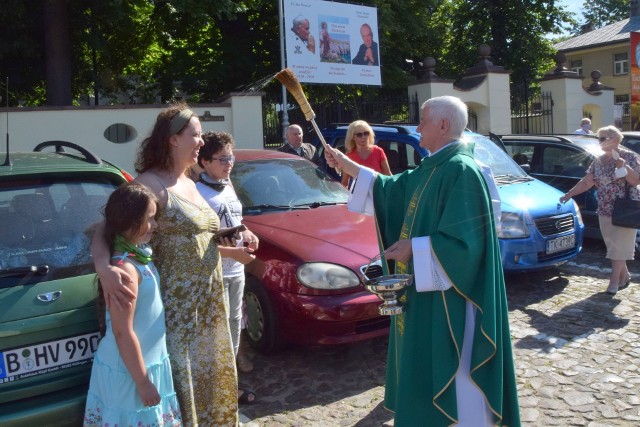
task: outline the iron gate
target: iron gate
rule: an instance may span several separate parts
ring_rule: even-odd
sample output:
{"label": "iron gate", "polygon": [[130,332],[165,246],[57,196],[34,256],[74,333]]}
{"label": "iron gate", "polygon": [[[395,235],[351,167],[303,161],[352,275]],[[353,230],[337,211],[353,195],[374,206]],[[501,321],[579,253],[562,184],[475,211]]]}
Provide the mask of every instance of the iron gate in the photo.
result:
{"label": "iron gate", "polygon": [[544,92],[537,94],[532,94],[527,85],[513,87],[511,91],[511,126],[513,134],[553,134],[553,101],[551,92]]}

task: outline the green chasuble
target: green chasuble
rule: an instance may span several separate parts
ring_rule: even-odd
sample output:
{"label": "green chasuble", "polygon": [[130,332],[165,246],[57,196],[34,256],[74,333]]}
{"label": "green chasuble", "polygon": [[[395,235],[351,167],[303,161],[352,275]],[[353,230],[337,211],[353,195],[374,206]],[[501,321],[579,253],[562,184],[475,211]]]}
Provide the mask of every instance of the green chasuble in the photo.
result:
{"label": "green chasuble", "polygon": [[[458,143],[446,147],[431,157],[426,157],[416,169],[392,176],[378,175],[374,185],[374,203],[382,247],[386,248],[401,238],[430,236],[435,262],[439,263],[453,286],[446,291],[416,292],[415,285],[408,287],[402,299],[406,303],[404,314],[392,316],[388,354],[385,396],[385,406],[395,412],[395,427],[442,426],[455,425],[458,421],[455,376],[461,355],[464,335],[466,301],[470,301],[477,310],[471,361],[471,379],[486,397],[496,425],[519,426],[520,421],[503,273],[489,190],[482,174],[474,160],[472,144]],[[406,266],[408,273],[413,273],[413,262]]]}

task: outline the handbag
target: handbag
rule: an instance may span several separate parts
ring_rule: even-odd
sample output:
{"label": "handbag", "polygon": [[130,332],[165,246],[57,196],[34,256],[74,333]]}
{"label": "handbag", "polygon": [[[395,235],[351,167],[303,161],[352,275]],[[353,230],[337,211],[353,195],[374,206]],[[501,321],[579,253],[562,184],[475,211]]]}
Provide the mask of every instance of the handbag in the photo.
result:
{"label": "handbag", "polygon": [[625,181],[625,197],[621,198],[617,198],[614,202],[612,218],[612,224],[617,226],[636,229],[640,228],[640,201],[631,199],[629,197],[629,186]]}

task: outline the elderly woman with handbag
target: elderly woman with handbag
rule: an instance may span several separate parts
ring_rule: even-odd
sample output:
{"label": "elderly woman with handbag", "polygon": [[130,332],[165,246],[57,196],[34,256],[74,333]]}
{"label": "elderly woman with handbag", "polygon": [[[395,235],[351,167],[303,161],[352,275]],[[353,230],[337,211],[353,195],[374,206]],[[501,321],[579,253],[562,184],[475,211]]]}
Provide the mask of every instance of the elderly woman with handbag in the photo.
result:
{"label": "elderly woman with handbag", "polygon": [[598,215],[600,229],[607,248],[606,258],[611,259],[612,267],[607,293],[615,295],[617,291],[629,286],[631,277],[625,261],[634,259],[636,229],[615,225],[620,206],[616,206],[616,215],[613,209],[617,199],[631,198],[636,200],[640,199],[639,189],[635,187],[640,183],[640,159],[637,154],[619,145],[623,136],[615,126],[608,126],[598,129],[597,136],[604,153],[595,159],[589,167],[585,176],[570,190],[560,198],[560,202],[565,203],[572,197],[586,191],[595,185],[597,192]]}

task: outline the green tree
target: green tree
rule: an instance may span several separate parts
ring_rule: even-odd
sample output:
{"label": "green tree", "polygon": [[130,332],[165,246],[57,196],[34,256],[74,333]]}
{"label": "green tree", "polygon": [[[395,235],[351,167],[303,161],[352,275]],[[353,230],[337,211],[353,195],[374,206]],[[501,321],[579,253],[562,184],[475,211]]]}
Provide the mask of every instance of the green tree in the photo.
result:
{"label": "green tree", "polygon": [[592,23],[596,28],[600,28],[609,24],[620,21],[630,16],[630,0],[590,0],[583,3],[582,10],[584,20],[587,24]]}
{"label": "green tree", "polygon": [[[91,96],[114,103],[147,102],[165,101],[188,94],[189,100],[200,102],[212,101],[226,93],[265,81],[280,69],[279,27],[277,2],[273,0],[3,0],[0,16],[0,36],[5,42],[0,45],[0,71],[11,79],[10,104],[44,105],[53,85],[46,63],[57,63],[62,82],[69,81],[69,86],[56,85],[66,93],[54,95],[64,103]],[[383,88],[345,85],[306,85],[305,89],[319,99],[346,102],[353,96],[371,96],[390,91],[403,91],[415,75],[403,69],[407,58],[419,62],[429,55],[437,60],[436,72],[443,78],[455,78],[478,60],[478,46],[483,43],[491,45],[493,62],[511,71],[514,80],[539,76],[551,67],[552,47],[545,35],[560,32],[572,18],[552,1],[492,0],[364,0],[365,5],[378,7]],[[64,61],[44,45],[52,29],[45,19],[44,5],[52,4],[67,15],[68,30],[55,32],[60,47],[68,42],[70,57]],[[269,84],[262,89],[276,96],[280,90],[279,84]]]}
{"label": "green tree", "polygon": [[493,64],[500,65],[512,72],[511,79],[515,82],[540,77],[551,68],[554,51],[551,42],[546,36],[551,33],[561,33],[563,24],[571,19],[570,14],[552,1],[539,1],[526,2],[526,8],[521,0],[479,0],[473,1],[451,0],[446,13],[451,15],[451,35],[443,49],[446,53],[443,59],[447,62],[446,70],[458,76],[464,69],[478,61],[477,46],[484,42],[492,48],[491,56]]}

